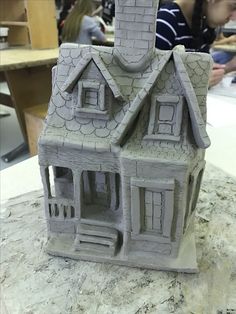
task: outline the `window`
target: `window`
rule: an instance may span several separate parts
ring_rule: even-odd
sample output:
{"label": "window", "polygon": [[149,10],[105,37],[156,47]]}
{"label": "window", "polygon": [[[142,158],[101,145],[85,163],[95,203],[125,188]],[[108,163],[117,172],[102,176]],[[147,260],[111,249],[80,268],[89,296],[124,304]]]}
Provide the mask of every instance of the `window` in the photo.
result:
{"label": "window", "polygon": [[83,80],[78,82],[78,98],[75,110],[75,114],[81,117],[108,119],[109,118],[108,111],[106,107],[105,94],[105,84],[99,82],[95,82],[90,80]]}
{"label": "window", "polygon": [[148,129],[148,134],[143,139],[150,139],[179,141],[180,139],[181,124],[182,120],[183,100],[183,96],[163,95],[158,95],[160,96],[154,94],[152,97],[149,122]]}
{"label": "window", "polygon": [[146,235],[166,237],[170,238],[171,231],[172,221],[174,209],[174,189],[175,183],[174,179],[162,180],[144,180],[140,179],[132,178],[131,183],[131,200],[132,222],[132,231],[134,235]]}
{"label": "window", "polygon": [[163,212],[164,202],[164,194],[161,192],[154,191],[149,189],[145,189],[144,192],[144,220],[143,227],[144,231],[153,232],[158,232],[160,233],[162,228],[161,221],[161,217]]}

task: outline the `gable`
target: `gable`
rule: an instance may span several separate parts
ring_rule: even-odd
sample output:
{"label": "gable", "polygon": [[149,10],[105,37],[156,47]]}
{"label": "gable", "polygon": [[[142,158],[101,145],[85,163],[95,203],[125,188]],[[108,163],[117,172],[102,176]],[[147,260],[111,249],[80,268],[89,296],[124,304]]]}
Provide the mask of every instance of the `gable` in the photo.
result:
{"label": "gable", "polygon": [[[168,66],[168,62],[173,54],[173,58],[175,69],[175,74],[183,90],[183,96],[185,97],[188,108],[189,113],[194,137],[196,143],[199,148],[205,148],[210,145],[210,141],[206,131],[206,126],[200,111],[198,100],[190,78],[188,74],[184,64],[182,58],[179,53],[174,51],[171,51],[166,53],[166,54],[160,61],[153,65],[153,72],[144,85],[133,101],[122,122],[116,130],[114,134],[112,140],[114,144],[120,144],[124,138],[129,129],[131,128],[136,117],[144,105],[145,103],[145,99],[150,93],[158,83],[158,77],[162,82],[162,70]],[[176,137],[178,141],[180,128],[179,126],[176,133],[176,130],[170,132]],[[191,65],[189,60],[187,63],[189,66],[197,66],[193,60]],[[180,114],[178,114],[178,121],[181,122]],[[194,87],[196,88],[200,88],[200,84]],[[160,89],[164,91],[165,90],[164,86]],[[174,138],[171,134],[172,140]],[[166,125],[165,127],[171,127]],[[168,73],[168,69],[166,72]]]}
{"label": "gable", "polygon": [[99,55],[99,54],[92,53],[88,53],[83,57],[81,58],[75,68],[74,68],[65,82],[62,87],[62,91],[66,92],[71,93],[75,85],[79,80],[85,69],[92,59],[97,68],[100,73],[107,83],[111,90],[115,98],[123,100],[123,96],[118,86],[106,67]]}
{"label": "gable", "polygon": [[86,80],[84,79],[93,80],[99,82],[105,83],[105,80],[102,74],[96,65],[93,59],[92,58],[83,71],[79,79],[80,80]]}

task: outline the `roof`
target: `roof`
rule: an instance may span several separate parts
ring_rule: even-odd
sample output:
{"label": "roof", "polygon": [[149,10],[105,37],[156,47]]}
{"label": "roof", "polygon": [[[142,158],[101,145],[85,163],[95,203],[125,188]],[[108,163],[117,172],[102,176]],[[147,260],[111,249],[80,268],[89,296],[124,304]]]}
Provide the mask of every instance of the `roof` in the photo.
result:
{"label": "roof", "polygon": [[201,114],[201,113],[196,95],[189,77],[183,62],[180,56],[177,52],[173,52],[174,59],[176,68],[177,68],[177,75],[179,78],[186,98],[191,121],[192,125],[192,128],[195,140],[197,144],[200,148],[206,148],[210,146],[210,140],[206,131],[206,126]]}
{"label": "roof", "polygon": [[172,51],[168,51],[160,60],[157,60],[153,66],[153,71],[152,73],[147,80],[143,87],[137,94],[132,103],[130,107],[126,113],[124,118],[117,129],[113,135],[112,142],[115,144],[120,144],[120,143],[127,132],[129,128],[135,119],[143,104],[145,98],[149,93],[154,84],[155,84],[156,80],[166,64],[169,60],[172,54]]}
{"label": "roof", "polygon": [[181,57],[178,51],[168,51],[165,56],[164,55],[160,61],[155,63],[154,67],[153,72],[146,82],[142,89],[138,93],[124,117],[124,118],[114,133],[111,141],[115,144],[120,144],[122,140],[125,136],[132,124],[135,118],[141,109],[144,103],[145,98],[149,93],[151,89],[155,83],[164,67],[173,55],[175,65],[177,70],[176,72],[182,86],[184,94],[186,98],[190,116],[192,127],[193,132],[196,143],[199,148],[206,148],[210,146],[210,140],[206,131],[205,123],[202,117],[197,98],[190,79]]}
{"label": "roof", "polygon": [[109,72],[106,67],[99,55],[100,54],[90,52],[86,54],[86,55],[82,57],[76,66],[67,79],[62,87],[62,91],[71,92],[72,92],[74,86],[79,79],[79,78],[83,71],[89,63],[89,62],[93,60],[111,89],[115,98],[123,100],[123,96],[118,86]]}
{"label": "roof", "polygon": [[[207,73],[209,69],[209,57],[198,53],[184,54],[176,54],[170,51],[155,51],[147,66],[143,72],[130,72],[119,65],[114,57],[114,52],[112,48],[96,47],[86,47],[62,45],[60,49],[60,57],[54,75],[53,90],[46,122],[47,126],[40,141],[44,144],[78,147],[82,145],[83,149],[88,149],[88,142],[91,147],[96,147],[96,143],[103,143],[105,151],[120,144],[128,131],[132,129],[139,113],[145,106],[147,97],[154,89],[156,93],[184,94],[187,101],[188,110],[190,114],[193,132],[197,145],[204,148],[209,144],[207,135],[205,131],[206,91]],[[72,92],[75,85],[91,60],[93,60],[98,70],[102,71],[113,93],[119,100],[121,96],[123,100],[113,104],[111,120],[100,120],[77,117],[73,114],[74,102]],[[186,154],[189,150],[184,143],[180,143],[179,150]],[[180,76],[174,74],[178,64],[178,71],[182,71]],[[153,148],[159,151],[158,143],[154,143]],[[141,138],[139,145],[141,150],[142,142]],[[146,128],[143,123],[142,129]]]}

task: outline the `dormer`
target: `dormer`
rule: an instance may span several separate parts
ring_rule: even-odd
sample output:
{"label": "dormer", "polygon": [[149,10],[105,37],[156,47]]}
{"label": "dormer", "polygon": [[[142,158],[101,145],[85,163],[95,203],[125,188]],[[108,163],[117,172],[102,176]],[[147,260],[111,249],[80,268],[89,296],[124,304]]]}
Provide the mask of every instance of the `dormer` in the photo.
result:
{"label": "dormer", "polygon": [[67,79],[61,90],[72,94],[73,104],[73,108],[72,108],[75,117],[86,118],[94,118],[98,119],[109,120],[112,112],[112,104],[114,103],[114,99],[123,100],[123,97],[117,85],[99,55],[88,53],[79,62]]}
{"label": "dormer", "polygon": [[77,84],[77,93],[73,95],[74,97],[74,115],[80,117],[95,117],[102,119],[109,119],[110,114],[111,110],[111,94],[110,89],[106,90],[106,85],[105,81],[101,80],[96,80],[88,78],[84,78],[79,80]]}

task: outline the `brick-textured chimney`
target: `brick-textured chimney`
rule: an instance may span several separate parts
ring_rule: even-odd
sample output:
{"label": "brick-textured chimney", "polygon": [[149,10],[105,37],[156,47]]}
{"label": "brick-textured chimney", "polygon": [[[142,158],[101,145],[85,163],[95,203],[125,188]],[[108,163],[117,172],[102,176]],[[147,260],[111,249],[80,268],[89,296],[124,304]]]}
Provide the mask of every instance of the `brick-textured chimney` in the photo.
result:
{"label": "brick-textured chimney", "polygon": [[115,4],[116,8],[115,19],[115,47],[127,62],[133,62],[141,60],[149,52],[153,50],[155,46],[156,22],[157,7],[159,0],[116,0]]}

